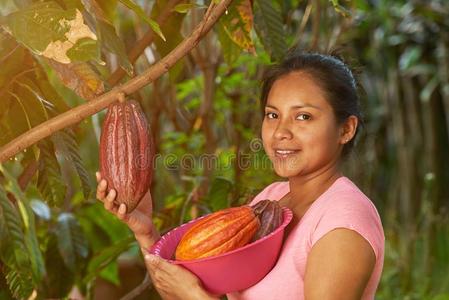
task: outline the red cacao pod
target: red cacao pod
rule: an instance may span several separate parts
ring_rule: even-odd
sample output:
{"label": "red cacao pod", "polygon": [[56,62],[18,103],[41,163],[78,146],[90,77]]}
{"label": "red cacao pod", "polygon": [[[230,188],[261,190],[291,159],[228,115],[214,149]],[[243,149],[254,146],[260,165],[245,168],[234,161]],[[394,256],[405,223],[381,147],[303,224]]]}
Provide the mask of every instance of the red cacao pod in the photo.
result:
{"label": "red cacao pod", "polygon": [[176,249],[175,258],[178,260],[187,260],[203,258],[224,253],[236,249],[245,245],[250,241],[259,227],[259,220],[254,213],[251,207],[247,206],[242,206],[221,210],[211,214],[199,221],[188,230],[183,236]]}
{"label": "red cacao pod", "polygon": [[282,224],[283,218],[283,213],[281,207],[277,201],[267,200],[263,200],[251,207],[259,219],[261,225],[258,230],[255,234],[252,241],[257,240],[269,234]]}
{"label": "red cacao pod", "polygon": [[151,134],[148,123],[145,116],[138,103],[132,100],[114,103],[109,106],[108,111],[103,124],[100,141],[100,170],[102,177],[108,182],[108,190],[113,188],[117,191],[116,204],[126,203],[128,213],[134,210],[143,196],[148,190],[152,179],[154,147]]}

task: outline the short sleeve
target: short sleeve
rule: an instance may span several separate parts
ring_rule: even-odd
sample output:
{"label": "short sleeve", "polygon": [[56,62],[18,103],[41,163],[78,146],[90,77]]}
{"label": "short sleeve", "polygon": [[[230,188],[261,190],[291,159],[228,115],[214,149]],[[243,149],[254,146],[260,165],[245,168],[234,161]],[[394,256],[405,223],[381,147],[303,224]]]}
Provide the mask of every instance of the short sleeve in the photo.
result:
{"label": "short sleeve", "polygon": [[346,228],[355,231],[367,240],[373,249],[377,260],[381,252],[383,251],[382,246],[384,242],[384,236],[382,227],[378,213],[371,201],[358,195],[348,195],[332,197],[328,203],[330,203],[323,212],[311,237],[311,247],[327,233],[338,228]]}

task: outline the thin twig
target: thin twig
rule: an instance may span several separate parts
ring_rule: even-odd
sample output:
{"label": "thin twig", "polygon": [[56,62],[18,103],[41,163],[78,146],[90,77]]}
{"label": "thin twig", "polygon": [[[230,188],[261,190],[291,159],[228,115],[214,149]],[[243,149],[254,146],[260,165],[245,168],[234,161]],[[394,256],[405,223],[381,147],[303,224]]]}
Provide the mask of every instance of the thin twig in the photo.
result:
{"label": "thin twig", "polygon": [[148,272],[146,272],[146,274],[142,283],[132,290],[127,294],[120,299],[121,300],[131,300],[135,298],[141,294],[142,292],[151,287],[152,287],[152,283]]}
{"label": "thin twig", "polygon": [[182,58],[190,51],[197,46],[199,42],[207,33],[217,21],[219,17],[223,14],[232,0],[223,0],[215,6],[208,18],[204,18],[189,37],[184,40],[174,49],[167,55],[158,62],[148,69],[142,74],[130,80],[124,85],[116,87],[110,91],[90,101],[80,105],[36,126],[13,140],[0,149],[0,162],[3,162],[26,148],[60,130],[83,121],[86,118],[102,110],[112,103],[117,101],[117,93],[122,92],[128,95],[138,90],[152,82],[164,74],[178,61]]}

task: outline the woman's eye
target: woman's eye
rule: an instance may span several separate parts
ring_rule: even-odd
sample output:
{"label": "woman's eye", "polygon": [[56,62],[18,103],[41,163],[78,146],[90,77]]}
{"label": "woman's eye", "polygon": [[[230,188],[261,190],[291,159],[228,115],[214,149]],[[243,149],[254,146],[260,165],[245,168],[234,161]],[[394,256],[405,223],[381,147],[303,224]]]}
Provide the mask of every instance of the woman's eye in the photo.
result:
{"label": "woman's eye", "polygon": [[269,112],[265,114],[268,119],[272,119],[277,118],[277,114],[272,112]]}
{"label": "woman's eye", "polygon": [[299,120],[305,121],[306,120],[310,120],[311,118],[311,116],[307,114],[299,114],[296,119]]}

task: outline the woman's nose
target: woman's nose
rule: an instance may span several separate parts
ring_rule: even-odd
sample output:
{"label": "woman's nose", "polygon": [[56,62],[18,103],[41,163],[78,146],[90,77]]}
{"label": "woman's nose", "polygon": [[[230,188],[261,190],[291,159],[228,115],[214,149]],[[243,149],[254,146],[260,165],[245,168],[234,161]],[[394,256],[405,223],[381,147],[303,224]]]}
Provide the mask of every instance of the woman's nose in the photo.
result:
{"label": "woman's nose", "polygon": [[274,137],[279,140],[290,139],[294,136],[293,135],[287,123],[286,125],[285,122],[279,122],[279,123],[274,133]]}

